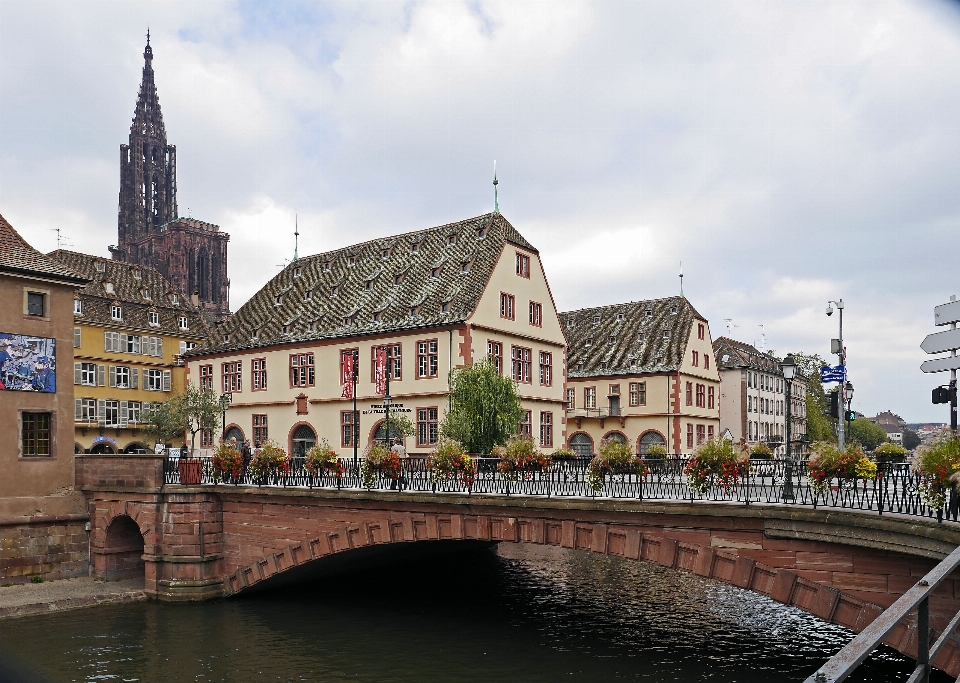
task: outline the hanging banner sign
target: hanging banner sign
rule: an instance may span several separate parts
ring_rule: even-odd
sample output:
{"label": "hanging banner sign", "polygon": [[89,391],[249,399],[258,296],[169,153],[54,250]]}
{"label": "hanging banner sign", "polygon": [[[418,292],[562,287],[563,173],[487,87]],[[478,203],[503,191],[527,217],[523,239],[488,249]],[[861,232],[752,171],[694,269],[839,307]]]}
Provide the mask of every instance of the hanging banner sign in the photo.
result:
{"label": "hanging banner sign", "polygon": [[353,399],[353,378],[354,358],[352,354],[343,354],[341,363],[342,371],[342,376],[341,380],[342,388],[342,398],[349,399]]}
{"label": "hanging banner sign", "polygon": [[382,395],[386,395],[386,381],[387,351],[385,347],[380,347],[375,350],[375,367],[374,371],[375,379],[376,393]]}

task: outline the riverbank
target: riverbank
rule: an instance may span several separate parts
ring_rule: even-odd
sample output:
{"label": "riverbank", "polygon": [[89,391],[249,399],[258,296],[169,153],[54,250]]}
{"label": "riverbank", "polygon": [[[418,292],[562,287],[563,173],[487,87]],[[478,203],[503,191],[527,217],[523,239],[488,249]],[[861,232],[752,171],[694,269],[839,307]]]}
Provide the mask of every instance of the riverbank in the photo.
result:
{"label": "riverbank", "polygon": [[138,602],[148,599],[143,589],[143,578],[117,581],[103,581],[88,577],[82,577],[35,583],[14,584],[0,587],[0,619],[6,619],[75,609],[104,604]]}

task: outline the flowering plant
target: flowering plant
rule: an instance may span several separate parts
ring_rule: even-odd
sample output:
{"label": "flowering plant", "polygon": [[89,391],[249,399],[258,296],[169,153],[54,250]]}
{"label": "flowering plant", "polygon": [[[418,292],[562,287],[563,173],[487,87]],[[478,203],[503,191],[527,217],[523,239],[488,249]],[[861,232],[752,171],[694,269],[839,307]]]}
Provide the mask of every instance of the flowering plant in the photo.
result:
{"label": "flowering plant", "polygon": [[573,451],[566,449],[557,449],[550,456],[553,461],[565,461],[572,460],[576,459],[576,455]]}
{"label": "flowering plant", "polygon": [[767,444],[763,442],[759,442],[751,449],[750,456],[759,459],[769,459],[773,454],[773,452]]}
{"label": "flowering plant", "polygon": [[344,470],[342,463],[339,460],[336,452],[330,446],[328,440],[324,439],[320,441],[320,443],[307,452],[304,464],[305,469],[312,478],[321,475],[327,471],[331,471],[338,475],[342,474]]}
{"label": "flowering plant", "polygon": [[428,466],[432,474],[432,480],[435,482],[454,477],[459,479],[462,484],[469,488],[475,479],[476,471],[475,462],[465,451],[461,443],[453,439],[441,438],[436,447],[428,459]]}
{"label": "flowering plant", "polygon": [[255,454],[249,466],[255,480],[260,484],[266,483],[271,476],[284,476],[289,473],[290,469],[289,459],[285,451],[275,443],[267,440]]}
{"label": "flowering plant", "polygon": [[402,470],[400,455],[382,443],[374,442],[369,445],[366,451],[364,460],[361,466],[361,476],[363,484],[368,489],[373,487],[378,472],[391,479],[398,479]]}
{"label": "flowering plant", "polygon": [[215,482],[218,483],[222,480],[227,481],[238,482],[241,476],[243,469],[243,457],[239,450],[222,441],[220,445],[213,454],[212,461],[213,477]]}
{"label": "flowering plant", "polygon": [[960,480],[960,439],[947,435],[939,439],[931,445],[919,451],[912,468],[920,477],[919,493],[923,501],[934,510],[942,510],[946,503],[946,492]]}
{"label": "flowering plant", "polygon": [[500,458],[497,468],[498,472],[514,479],[519,475],[526,477],[533,471],[545,471],[551,464],[551,457],[542,453],[535,445],[532,438],[528,436],[512,436],[507,442],[505,446],[499,446],[493,449],[493,456]]}
{"label": "flowering plant", "polygon": [[705,495],[717,483],[727,494],[749,470],[749,453],[741,445],[735,445],[732,441],[722,438],[704,442],[694,453],[684,470],[688,486],[700,495]]}
{"label": "flowering plant", "polygon": [[816,442],[811,448],[812,454],[808,462],[808,475],[815,493],[824,493],[829,487],[829,483],[832,478],[843,479],[875,479],[877,475],[877,465],[865,456],[860,445],[855,443],[848,445],[845,451],[841,452],[835,445],[824,442]]}
{"label": "flowering plant", "polygon": [[649,446],[647,450],[646,457],[653,459],[659,459],[664,458],[667,454],[666,446],[656,443]]}
{"label": "flowering plant", "polygon": [[649,473],[649,469],[640,457],[634,455],[629,445],[618,440],[608,438],[601,441],[597,454],[590,462],[587,468],[587,483],[595,493],[602,491],[606,474],[636,474],[642,477]]}
{"label": "flowering plant", "polygon": [[873,453],[878,462],[902,462],[908,450],[900,445],[890,442],[885,442],[876,448]]}

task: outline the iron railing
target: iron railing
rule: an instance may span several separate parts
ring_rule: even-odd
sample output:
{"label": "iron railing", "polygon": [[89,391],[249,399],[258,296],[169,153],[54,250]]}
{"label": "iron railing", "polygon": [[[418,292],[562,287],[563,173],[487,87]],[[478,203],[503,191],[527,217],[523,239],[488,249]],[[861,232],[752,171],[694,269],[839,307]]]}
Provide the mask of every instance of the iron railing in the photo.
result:
{"label": "iron railing", "polygon": [[[402,461],[402,472],[396,479],[377,471],[370,486],[365,486],[362,477],[362,459],[355,468],[352,459],[340,459],[338,469],[311,476],[304,465],[304,457],[290,458],[288,473],[257,480],[248,468],[235,479],[216,476],[211,457],[192,458],[200,461],[199,485],[223,484],[283,487],[390,490],[477,495],[509,495],[678,501],[714,501],[750,504],[758,503],[846,509],[879,513],[895,513],[925,518],[957,520],[960,500],[953,493],[945,510],[932,510],[919,494],[920,478],[907,464],[880,464],[875,479],[833,479],[824,487],[815,487],[807,475],[806,462],[797,460],[752,460],[747,473],[729,486],[714,485],[703,495],[692,489],[684,472],[689,458],[674,456],[646,461],[650,471],[644,477],[636,474],[607,474],[601,491],[594,491],[587,481],[588,459],[556,461],[543,470],[504,474],[498,470],[496,458],[476,458],[476,476],[440,476],[431,470],[428,459],[411,457]],[[167,456],[164,467],[166,484],[183,484],[179,458]]]}

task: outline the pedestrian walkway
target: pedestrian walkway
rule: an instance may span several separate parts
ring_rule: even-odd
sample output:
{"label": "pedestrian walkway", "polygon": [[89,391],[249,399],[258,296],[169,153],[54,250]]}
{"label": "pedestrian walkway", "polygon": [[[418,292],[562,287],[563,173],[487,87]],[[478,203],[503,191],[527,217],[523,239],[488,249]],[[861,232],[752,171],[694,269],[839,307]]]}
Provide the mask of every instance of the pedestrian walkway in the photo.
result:
{"label": "pedestrian walkway", "polygon": [[144,583],[142,578],[117,581],[103,581],[90,577],[72,578],[39,583],[27,583],[0,587],[0,618],[12,618],[80,608],[97,605],[135,602],[145,600],[146,596],[143,589]]}

